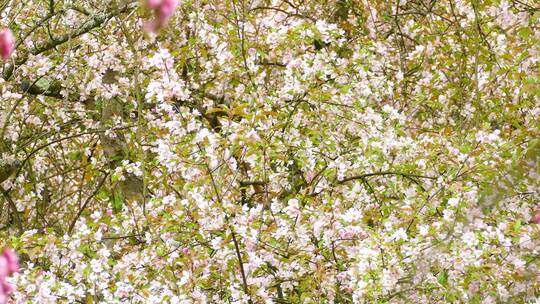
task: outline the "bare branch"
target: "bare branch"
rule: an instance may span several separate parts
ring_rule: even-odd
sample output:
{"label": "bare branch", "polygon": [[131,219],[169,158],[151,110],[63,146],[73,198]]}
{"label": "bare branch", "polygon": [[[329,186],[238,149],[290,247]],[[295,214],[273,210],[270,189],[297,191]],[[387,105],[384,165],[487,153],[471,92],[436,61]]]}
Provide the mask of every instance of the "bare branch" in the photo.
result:
{"label": "bare branch", "polygon": [[402,176],[408,178],[412,178],[433,179],[437,179],[437,177],[421,175],[405,173],[399,172],[388,171],[384,172],[378,172],[370,173],[348,177],[337,181],[338,184],[342,184],[346,182],[359,179],[363,179],[367,177],[376,176],[395,175]]}

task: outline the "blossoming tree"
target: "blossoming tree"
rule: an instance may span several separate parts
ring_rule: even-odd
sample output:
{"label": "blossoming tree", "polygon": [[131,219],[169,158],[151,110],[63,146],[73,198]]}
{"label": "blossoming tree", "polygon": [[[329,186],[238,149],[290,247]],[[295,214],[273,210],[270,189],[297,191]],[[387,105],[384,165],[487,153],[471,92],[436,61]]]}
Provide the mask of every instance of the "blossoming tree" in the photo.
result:
{"label": "blossoming tree", "polygon": [[540,8],[535,0],[416,0],[382,1],[356,0],[169,0],[138,2],[133,0],[5,1],[1,4],[0,155],[0,248],[11,247],[20,255],[20,271],[9,279],[17,289],[10,296],[14,303],[534,303],[540,293],[540,195],[540,49]]}

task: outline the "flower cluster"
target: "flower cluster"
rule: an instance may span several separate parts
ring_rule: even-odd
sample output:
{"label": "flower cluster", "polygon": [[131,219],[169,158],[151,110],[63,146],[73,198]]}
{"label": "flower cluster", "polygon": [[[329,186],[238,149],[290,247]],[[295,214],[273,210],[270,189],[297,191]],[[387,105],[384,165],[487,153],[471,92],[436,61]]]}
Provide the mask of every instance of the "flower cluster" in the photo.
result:
{"label": "flower cluster", "polygon": [[[10,27],[21,41],[16,43],[17,59],[4,62],[0,82],[0,160],[19,160],[17,166],[1,167],[0,246],[10,246],[23,258],[20,273],[7,279],[18,287],[9,296],[14,303],[430,303],[535,303],[540,293],[540,223],[540,143],[539,62],[540,46],[539,15],[533,0],[447,1],[392,0],[228,1],[220,0],[182,1],[180,16],[176,1],[131,1],[72,0],[68,1],[8,1],[2,9],[1,28]],[[152,31],[167,24],[165,32],[148,35],[141,30],[150,12],[155,18]]]}

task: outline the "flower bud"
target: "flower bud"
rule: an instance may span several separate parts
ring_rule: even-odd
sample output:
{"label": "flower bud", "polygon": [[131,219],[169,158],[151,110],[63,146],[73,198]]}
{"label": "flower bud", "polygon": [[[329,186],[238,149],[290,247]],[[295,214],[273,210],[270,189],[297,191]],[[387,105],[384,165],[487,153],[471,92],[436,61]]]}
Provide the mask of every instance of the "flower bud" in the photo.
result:
{"label": "flower bud", "polygon": [[531,220],[532,223],[540,224],[540,212],[536,212],[538,213],[534,214]]}
{"label": "flower bud", "polygon": [[149,22],[145,24],[145,31],[153,32],[165,25],[170,17],[172,17],[178,5],[178,0],[146,0],[146,6],[151,9],[152,9],[156,17],[156,19]]}
{"label": "flower bud", "polygon": [[14,45],[15,41],[14,37],[12,33],[9,29],[5,29],[1,31],[0,32],[0,56],[1,56],[3,60],[7,60],[10,57],[14,50]]}

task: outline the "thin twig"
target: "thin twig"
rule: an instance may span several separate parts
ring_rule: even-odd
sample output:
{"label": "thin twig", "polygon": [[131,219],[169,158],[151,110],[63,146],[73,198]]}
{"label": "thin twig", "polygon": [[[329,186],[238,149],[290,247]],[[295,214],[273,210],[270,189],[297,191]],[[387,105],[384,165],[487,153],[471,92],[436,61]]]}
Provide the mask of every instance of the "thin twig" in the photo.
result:
{"label": "thin twig", "polygon": [[438,178],[437,177],[421,175],[405,173],[401,172],[387,171],[385,172],[378,172],[370,173],[348,177],[337,181],[338,184],[342,184],[346,182],[359,179],[363,179],[367,177],[376,176],[395,175],[402,176],[408,178],[417,178],[430,179],[434,180]]}
{"label": "thin twig", "polygon": [[105,173],[102,179],[99,183],[98,185],[91,195],[86,199],[84,203],[79,210],[77,214],[72,221],[67,232],[71,235],[77,221],[80,217],[82,213],[87,206],[90,201],[99,191],[105,182],[109,174],[109,172]]}
{"label": "thin twig", "polygon": [[19,216],[16,205],[9,195],[8,191],[6,191],[2,188],[0,188],[0,192],[1,191],[3,196],[7,201],[9,205],[12,210],[13,218],[17,227],[19,235],[23,235],[22,234],[24,230],[22,224],[22,222]]}

